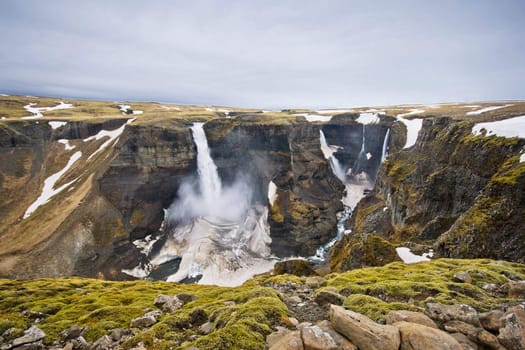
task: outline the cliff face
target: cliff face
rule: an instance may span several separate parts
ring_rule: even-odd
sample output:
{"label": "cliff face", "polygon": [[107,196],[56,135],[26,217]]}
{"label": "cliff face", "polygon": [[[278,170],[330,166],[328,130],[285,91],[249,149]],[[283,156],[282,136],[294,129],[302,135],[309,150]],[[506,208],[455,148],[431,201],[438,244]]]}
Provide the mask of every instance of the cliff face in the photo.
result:
{"label": "cliff face", "polygon": [[362,201],[354,213],[350,224],[354,230],[352,234],[340,242],[332,252],[332,267],[339,270],[348,268],[351,258],[347,253],[356,237],[376,234],[397,245],[405,245],[411,242],[434,248],[439,255],[450,257],[485,257],[523,262],[525,247],[525,240],[523,235],[525,162],[519,163],[519,154],[525,144],[524,139],[489,136],[474,136],[471,132],[474,123],[439,117],[425,119],[416,144],[412,148],[391,153],[379,172],[375,190],[368,200]]}

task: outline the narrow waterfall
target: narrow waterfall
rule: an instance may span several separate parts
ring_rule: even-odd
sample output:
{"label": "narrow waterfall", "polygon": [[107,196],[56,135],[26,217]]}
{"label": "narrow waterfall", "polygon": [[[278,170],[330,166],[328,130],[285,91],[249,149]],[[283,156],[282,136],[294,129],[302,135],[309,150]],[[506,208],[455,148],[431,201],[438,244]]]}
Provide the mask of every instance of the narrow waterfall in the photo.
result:
{"label": "narrow waterfall", "polygon": [[217,171],[217,167],[211,157],[205,133],[203,127],[204,123],[194,123],[191,129],[194,141],[197,148],[197,163],[199,178],[199,183],[203,201],[208,205],[213,203],[221,196],[221,181]]}
{"label": "narrow waterfall", "polygon": [[381,163],[382,163],[386,160],[388,149],[388,144],[390,132],[390,129],[387,129],[383,142],[382,150],[382,154]]}
{"label": "narrow waterfall", "polygon": [[333,173],[344,183],[346,182],[346,172],[344,168],[339,161],[334,155],[338,148],[337,146],[328,145],[324,134],[322,130],[320,130],[320,139],[321,149],[325,158],[325,159],[329,160],[330,165]]}
{"label": "narrow waterfall", "polygon": [[356,161],[353,167],[352,168],[352,175],[357,175],[362,172],[363,164],[363,162],[365,162],[368,160],[366,156],[366,124],[363,124],[362,135],[362,141],[361,148]]}

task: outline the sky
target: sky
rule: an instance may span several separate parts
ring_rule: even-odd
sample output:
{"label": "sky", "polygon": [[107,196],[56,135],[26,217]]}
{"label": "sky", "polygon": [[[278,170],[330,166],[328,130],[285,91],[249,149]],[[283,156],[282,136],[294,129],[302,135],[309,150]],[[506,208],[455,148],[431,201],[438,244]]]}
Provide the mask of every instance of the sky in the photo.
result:
{"label": "sky", "polygon": [[439,102],[525,99],[525,0],[443,0],[439,1],[399,0],[368,1],[250,0],[137,1],[131,0],[1,0],[0,5],[0,30],[3,34],[0,46],[0,93],[127,101],[157,101],[192,104],[268,108],[326,108]]}

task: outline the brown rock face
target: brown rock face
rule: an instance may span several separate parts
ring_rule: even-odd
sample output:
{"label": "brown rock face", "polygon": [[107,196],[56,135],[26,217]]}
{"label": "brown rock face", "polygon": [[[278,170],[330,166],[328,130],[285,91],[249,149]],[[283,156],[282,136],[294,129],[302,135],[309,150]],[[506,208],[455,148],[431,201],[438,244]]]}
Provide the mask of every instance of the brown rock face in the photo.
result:
{"label": "brown rock face", "polygon": [[420,324],[429,327],[434,328],[438,328],[434,321],[433,321],[427,316],[423,313],[405,310],[394,310],[385,315],[385,319],[387,324],[392,324],[403,321],[413,323]]}
{"label": "brown rock face", "polygon": [[401,343],[400,350],[418,350],[422,349],[429,350],[463,350],[463,347],[449,334],[438,329],[414,323],[406,322],[403,321],[393,324],[399,331],[401,335]]}
{"label": "brown rock face", "polygon": [[396,327],[388,325],[381,325],[376,323],[367,317],[349,310],[346,310],[340,306],[332,305],[330,309],[330,320],[335,330],[342,334],[346,337],[361,350],[397,350],[400,345],[400,334]]}
{"label": "brown rock face", "polygon": [[290,274],[300,276],[314,276],[318,274],[313,270],[312,265],[308,261],[301,259],[291,259],[281,262],[277,262],[274,267],[273,273],[277,275],[282,274]]}

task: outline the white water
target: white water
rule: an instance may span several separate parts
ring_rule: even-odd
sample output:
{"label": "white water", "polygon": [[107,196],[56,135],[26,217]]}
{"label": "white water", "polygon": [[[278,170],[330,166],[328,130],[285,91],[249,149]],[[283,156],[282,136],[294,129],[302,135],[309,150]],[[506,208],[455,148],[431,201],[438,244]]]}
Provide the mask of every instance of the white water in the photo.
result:
{"label": "white water", "polygon": [[388,148],[388,144],[390,132],[390,129],[388,129],[385,135],[382,148],[382,152],[381,163],[382,163],[386,160],[387,156]]}
{"label": "white water", "polygon": [[195,123],[191,128],[193,136],[197,149],[197,162],[199,177],[199,183],[201,187],[202,200],[208,205],[215,203],[219,198],[221,194],[221,182],[217,170],[217,168],[211,157],[205,133],[203,127],[204,123]]}
{"label": "white water", "polygon": [[325,159],[329,160],[330,165],[333,173],[345,184],[346,178],[346,172],[344,168],[339,161],[334,155],[340,147],[338,146],[328,145],[324,134],[322,130],[320,130],[320,140],[321,150],[325,158]]}
{"label": "white water", "polygon": [[277,194],[277,187],[273,181],[270,181],[268,187],[268,200],[270,204],[270,205],[274,205],[278,195]]}

